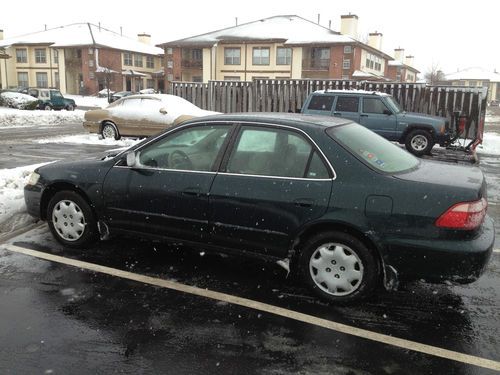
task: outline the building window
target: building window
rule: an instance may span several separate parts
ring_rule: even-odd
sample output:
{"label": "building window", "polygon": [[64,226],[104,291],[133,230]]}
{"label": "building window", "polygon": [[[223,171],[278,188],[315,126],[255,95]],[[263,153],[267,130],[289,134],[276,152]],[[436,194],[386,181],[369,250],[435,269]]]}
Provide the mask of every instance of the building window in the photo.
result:
{"label": "building window", "polygon": [[344,59],[343,62],[343,69],[350,69],[351,67],[351,63],[350,59]]}
{"label": "building window", "polygon": [[311,68],[325,70],[323,69],[328,69],[330,65],[330,48],[312,48],[311,53]]}
{"label": "building window", "polygon": [[93,72],[89,72],[89,77],[91,80],[95,79],[95,73]]}
{"label": "building window", "polygon": [[76,57],[79,59],[81,59],[82,55],[82,51],[81,49],[77,49],[76,52]]}
{"label": "building window", "polygon": [[27,63],[27,49],[23,48],[21,49],[16,49],[16,59],[17,63]]}
{"label": "building window", "polygon": [[19,72],[17,73],[18,85],[20,87],[27,87],[29,86],[28,77],[28,73],[26,72]]}
{"label": "building window", "polygon": [[201,76],[192,76],[192,82],[203,82],[203,77]]}
{"label": "building window", "polygon": [[252,62],[253,65],[269,65],[270,63],[270,49],[267,47],[254,47],[253,49]]}
{"label": "building window", "polygon": [[202,59],[202,50],[200,49],[193,49],[192,48],[191,53],[192,60],[197,60],[201,61]]}
{"label": "building window", "polygon": [[143,67],[143,62],[142,55],[140,54],[134,54],[134,66],[139,67]]}
{"label": "building window", "polygon": [[36,75],[36,83],[37,87],[42,88],[48,88],[48,80],[47,73],[45,72],[37,72]]}
{"label": "building window", "polygon": [[47,62],[46,55],[46,49],[44,48],[36,48],[35,51],[35,62],[39,64],[44,64]]}
{"label": "building window", "polygon": [[167,68],[173,68],[173,61],[167,61]]}
{"label": "building window", "polygon": [[60,88],[60,83],[59,72],[55,72],[54,75],[54,79],[56,88]]}
{"label": "building window", "polygon": [[93,48],[89,48],[88,51],[88,53],[89,55],[93,55],[94,53],[94,49]]}
{"label": "building window", "polygon": [[173,53],[173,49],[171,48],[167,48],[167,53],[166,51],[167,55],[172,55]]}
{"label": "building window", "polygon": [[292,52],[292,48],[278,47],[277,50],[277,55],[276,64],[279,65],[289,65],[291,64]]}
{"label": "building window", "polygon": [[227,81],[240,81],[240,77],[238,76],[224,76],[224,80]]}
{"label": "building window", "polygon": [[146,56],[146,67],[149,68],[153,68],[155,67],[154,58],[153,56]]}
{"label": "building window", "polygon": [[239,48],[224,48],[224,61],[225,65],[240,65],[240,61],[241,49]]}
{"label": "building window", "polygon": [[53,52],[53,60],[54,64],[58,64],[59,59],[58,56],[59,54],[57,49],[54,49]]}
{"label": "building window", "polygon": [[352,46],[348,45],[347,45],[345,46],[344,47],[344,54],[351,54],[352,52]]}
{"label": "building window", "polygon": [[131,66],[133,65],[132,58],[132,54],[129,52],[124,52],[123,56],[124,60],[124,63],[122,63],[126,66]]}
{"label": "building window", "polygon": [[173,74],[169,73],[168,75],[167,73],[167,80],[169,81],[173,81]]}
{"label": "building window", "polygon": [[88,65],[89,67],[93,67],[94,65],[94,61],[93,60],[89,60],[88,63]]}
{"label": "building window", "polygon": [[154,80],[152,79],[147,79],[146,84],[148,89],[154,89]]}

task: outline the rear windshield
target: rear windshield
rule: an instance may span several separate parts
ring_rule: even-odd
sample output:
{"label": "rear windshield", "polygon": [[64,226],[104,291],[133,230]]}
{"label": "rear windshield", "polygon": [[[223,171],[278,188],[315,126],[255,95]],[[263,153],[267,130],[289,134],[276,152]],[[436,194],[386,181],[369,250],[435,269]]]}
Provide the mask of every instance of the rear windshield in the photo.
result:
{"label": "rear windshield", "polygon": [[406,171],[417,166],[419,162],[418,159],[409,153],[380,136],[360,125],[353,123],[338,126],[327,129],[327,134],[350,151],[356,156],[375,169],[387,173],[394,173]]}

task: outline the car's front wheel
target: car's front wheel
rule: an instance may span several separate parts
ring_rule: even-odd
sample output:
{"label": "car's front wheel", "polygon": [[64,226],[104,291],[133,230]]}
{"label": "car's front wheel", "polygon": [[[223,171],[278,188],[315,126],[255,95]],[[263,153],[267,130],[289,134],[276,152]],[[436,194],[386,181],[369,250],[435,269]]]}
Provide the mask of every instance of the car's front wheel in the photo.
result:
{"label": "car's front wheel", "polygon": [[66,247],[77,248],[85,247],[96,240],[98,232],[96,219],[88,203],[78,194],[72,191],[60,191],[53,196],[48,205],[47,216],[48,225],[52,233],[56,240]]}
{"label": "car's front wheel", "polygon": [[380,266],[374,253],[365,244],[357,238],[349,234],[338,231],[321,232],[304,242],[299,260],[299,267],[305,282],[320,298],[327,301],[339,303],[346,303],[361,299],[369,295],[379,283]]}
{"label": "car's front wheel", "polygon": [[117,140],[121,138],[118,131],[116,127],[113,123],[109,122],[105,122],[103,125],[101,134],[104,139],[113,139]]}
{"label": "car's front wheel", "polygon": [[68,104],[65,109],[68,111],[74,111],[75,108],[73,104]]}
{"label": "car's front wheel", "polygon": [[432,134],[426,130],[418,129],[409,132],[406,138],[405,142],[405,146],[408,151],[413,154],[417,156],[421,156],[430,153],[434,145]]}
{"label": "car's front wheel", "polygon": [[49,104],[45,104],[43,108],[44,110],[49,111],[53,110],[52,106]]}

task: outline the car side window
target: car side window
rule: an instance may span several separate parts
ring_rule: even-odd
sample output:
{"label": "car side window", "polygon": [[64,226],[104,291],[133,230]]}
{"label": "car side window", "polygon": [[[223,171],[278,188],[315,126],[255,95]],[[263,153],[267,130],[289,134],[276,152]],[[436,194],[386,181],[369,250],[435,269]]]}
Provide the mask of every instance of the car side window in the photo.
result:
{"label": "car side window", "polygon": [[139,162],[141,166],[148,168],[170,169],[196,171],[211,171],[217,157],[229,131],[230,125],[215,125],[213,126],[199,126],[191,127],[174,132],[145,147],[139,151]]}
{"label": "car side window", "polygon": [[324,175],[324,173],[319,171],[321,167],[316,171],[311,169],[306,173],[307,168],[310,163],[313,146],[301,135],[291,131],[280,129],[243,127],[239,137],[229,158],[226,170],[227,173],[269,176],[303,178],[322,178],[315,175],[317,174]]}
{"label": "car side window", "polygon": [[340,112],[358,112],[359,101],[359,97],[349,96],[339,96],[337,100],[335,111]]}
{"label": "car side window", "polygon": [[314,110],[331,112],[332,107],[335,97],[336,96],[330,95],[313,95],[308,105],[307,109],[310,110]]}
{"label": "car side window", "polygon": [[380,98],[363,98],[363,112],[366,113],[380,114],[384,114],[384,111],[389,110],[385,104],[384,104]]}
{"label": "car side window", "polygon": [[308,178],[317,179],[326,179],[330,178],[330,175],[328,169],[319,155],[317,151],[314,151],[311,160],[307,173],[306,177]]}

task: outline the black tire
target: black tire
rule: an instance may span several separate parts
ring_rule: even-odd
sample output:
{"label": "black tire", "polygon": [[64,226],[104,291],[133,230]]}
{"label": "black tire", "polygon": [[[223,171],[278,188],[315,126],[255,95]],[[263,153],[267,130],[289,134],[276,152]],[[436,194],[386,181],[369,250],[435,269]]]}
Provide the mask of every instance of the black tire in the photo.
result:
{"label": "black tire", "polygon": [[430,154],[432,147],[433,149],[434,143],[433,136],[429,131],[421,129],[416,129],[408,133],[405,140],[405,146],[408,151],[413,154],[417,156],[421,156],[426,154]]}
{"label": "black tire", "polygon": [[47,220],[50,230],[57,241],[66,247],[73,248],[83,248],[97,240],[98,234],[97,222],[91,209],[87,202],[77,193],[73,191],[60,191],[53,196],[48,205],[47,214]]}
{"label": "black tire", "polygon": [[65,109],[68,111],[74,111],[75,108],[74,105],[70,104],[68,104]]}
{"label": "black tire", "polygon": [[374,252],[367,248],[365,244],[357,238],[344,232],[337,231],[321,232],[311,237],[303,244],[299,259],[299,267],[303,280],[310,289],[323,300],[342,304],[360,300],[370,295],[380,283],[380,268],[379,263]]}
{"label": "black tire", "polygon": [[50,104],[46,104],[43,106],[43,110],[49,111],[53,110],[53,108]]}
{"label": "black tire", "polygon": [[116,126],[111,122],[108,121],[103,124],[102,128],[101,133],[103,139],[112,139],[119,140],[121,136],[120,135]]}

